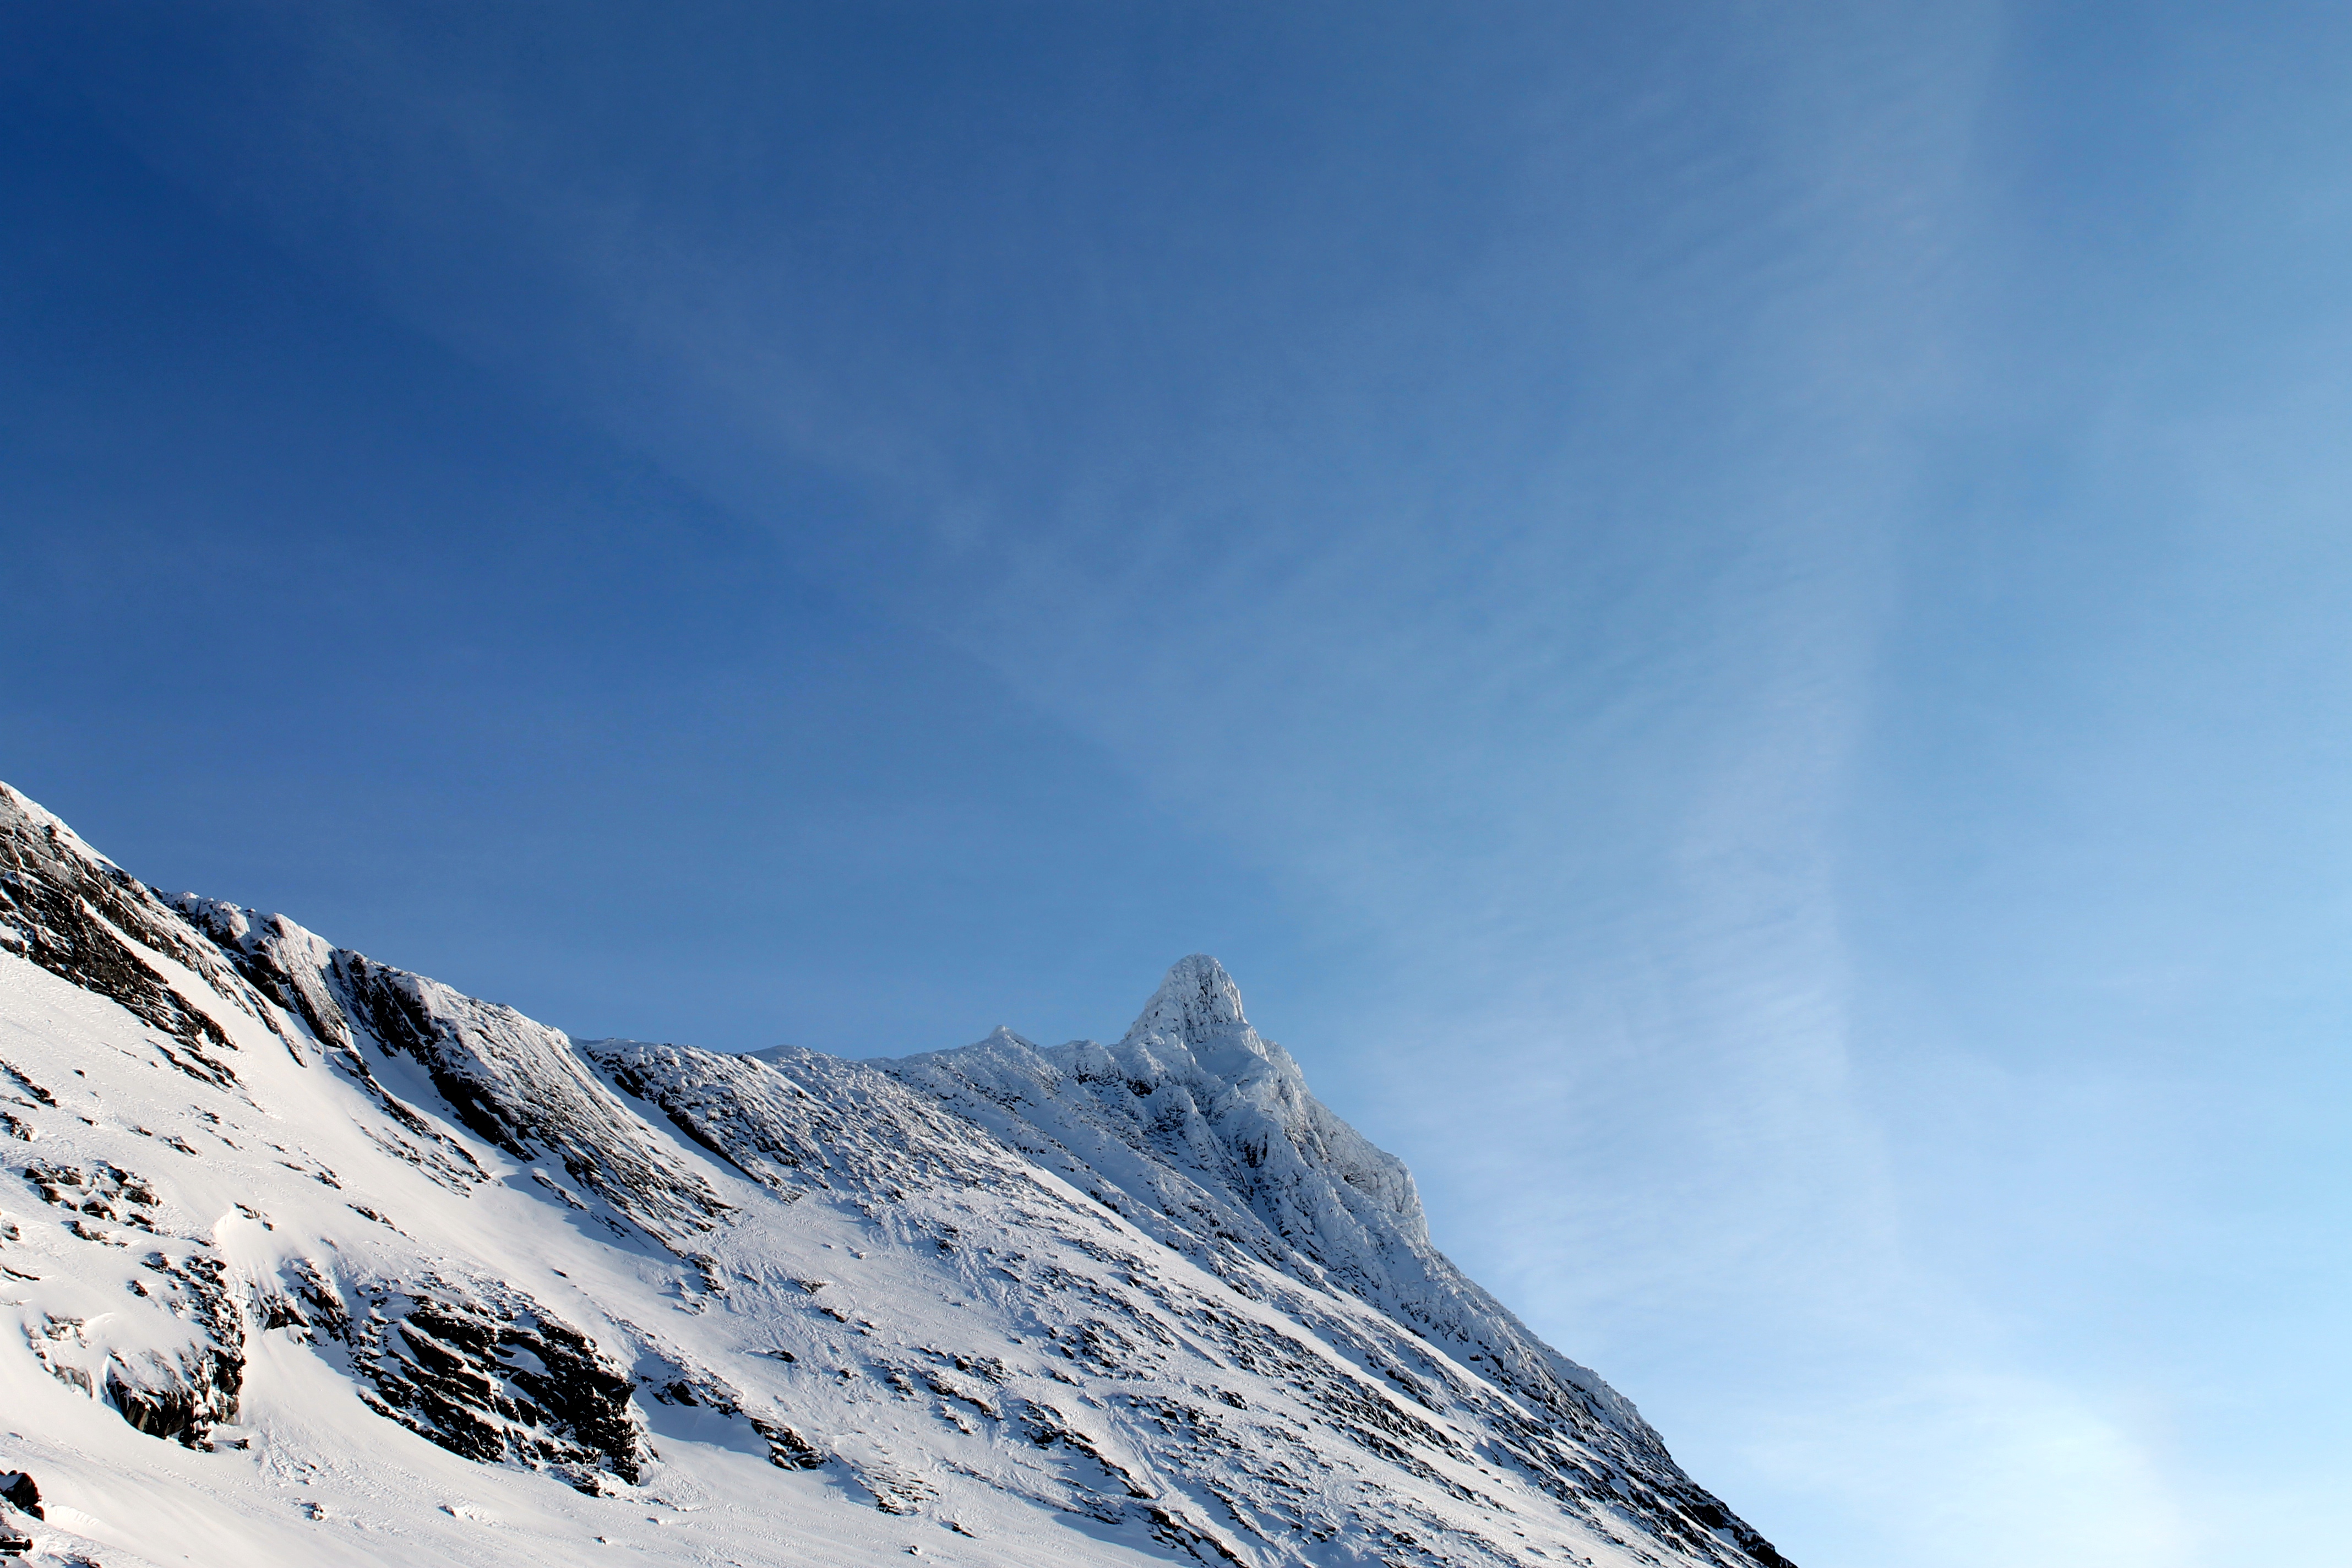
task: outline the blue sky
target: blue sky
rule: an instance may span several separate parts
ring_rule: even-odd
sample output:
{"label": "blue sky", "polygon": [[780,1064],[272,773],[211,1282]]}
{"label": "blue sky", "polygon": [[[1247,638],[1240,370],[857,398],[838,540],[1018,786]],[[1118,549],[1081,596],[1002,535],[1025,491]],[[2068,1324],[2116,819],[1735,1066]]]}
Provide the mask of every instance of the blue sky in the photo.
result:
{"label": "blue sky", "polygon": [[1042,1039],[1116,1034],[1176,955],[1215,952],[1328,1102],[1414,1166],[1441,1242],[1540,1330],[1640,1402],[1686,1464],[1808,1568],[2332,1565],[2352,1442],[2345,1339],[2352,795],[2347,795],[2352,14],[2317,5],[376,6],[65,8],[8,20],[0,115],[1,772],[144,878],[249,902],[578,1032],[885,1055],[973,1040],[1000,1021]]}

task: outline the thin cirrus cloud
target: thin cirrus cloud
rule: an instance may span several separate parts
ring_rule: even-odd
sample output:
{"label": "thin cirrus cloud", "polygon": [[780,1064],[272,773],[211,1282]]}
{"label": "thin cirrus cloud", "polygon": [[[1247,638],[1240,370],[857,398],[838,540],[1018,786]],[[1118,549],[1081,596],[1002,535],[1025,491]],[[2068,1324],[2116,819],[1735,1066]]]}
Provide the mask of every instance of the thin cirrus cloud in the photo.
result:
{"label": "thin cirrus cloud", "polygon": [[[2261,1095],[2310,1060],[2336,850],[2302,868],[2275,846],[2341,826],[2291,733],[2338,680],[2322,631],[2344,562],[2325,548],[2342,318],[2315,284],[2347,227],[2326,162],[2329,37],[1992,6],[1747,11],[1097,8],[705,10],[669,25],[601,7],[525,41],[509,18],[344,5],[291,16],[205,12],[91,83],[104,115],[152,163],[321,272],[774,538],[808,579],[953,653],[1270,891],[1289,931],[1224,958],[1329,1100],[1415,1165],[1441,1240],[1543,1331],[1640,1400],[1692,1468],[1806,1563],[2215,1563],[2234,1500],[2255,1494],[2216,1374],[2168,1392],[2157,1375],[2215,1331],[2151,1301],[2168,1267],[2134,1233],[2150,1209],[2195,1232],[2233,1201],[2281,1206],[2305,1235],[2291,1169],[2182,1136],[2197,1096]],[[2215,897],[2276,908],[2221,921],[2232,965],[2200,963],[2195,937]],[[2264,1561],[2315,1563],[2293,1491]],[[2202,1039],[2232,1040],[2253,1089],[2181,1059]],[[231,89],[196,104],[156,87],[192,57]],[[2266,1320],[2191,1292],[2251,1344]],[[2234,1016],[2250,969],[2280,1004]],[[2292,58],[2266,117],[2249,84]]]}

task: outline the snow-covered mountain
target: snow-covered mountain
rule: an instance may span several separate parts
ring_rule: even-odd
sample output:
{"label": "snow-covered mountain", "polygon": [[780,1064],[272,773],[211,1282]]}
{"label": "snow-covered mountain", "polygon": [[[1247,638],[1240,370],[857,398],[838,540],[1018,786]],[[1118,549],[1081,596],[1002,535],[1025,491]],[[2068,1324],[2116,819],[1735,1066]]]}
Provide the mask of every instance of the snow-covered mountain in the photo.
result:
{"label": "snow-covered mountain", "polygon": [[897,1060],[854,1061],[786,1047],[746,1057],[623,1040],[584,1041],[331,944],[285,919],[143,886],[26,798],[0,784],[0,1468],[33,1478],[46,1518],[0,1510],[46,1561],[106,1563],[856,1563],[916,1555],[958,1564],[1782,1564],[1774,1549],[1683,1473],[1628,1401],[1543,1342],[1432,1247],[1410,1173],[1314,1100],[1289,1055],[1251,1028],[1233,982],[1212,958],[1183,959],[1119,1041],[1040,1047],[1002,1028],[975,1047]]}

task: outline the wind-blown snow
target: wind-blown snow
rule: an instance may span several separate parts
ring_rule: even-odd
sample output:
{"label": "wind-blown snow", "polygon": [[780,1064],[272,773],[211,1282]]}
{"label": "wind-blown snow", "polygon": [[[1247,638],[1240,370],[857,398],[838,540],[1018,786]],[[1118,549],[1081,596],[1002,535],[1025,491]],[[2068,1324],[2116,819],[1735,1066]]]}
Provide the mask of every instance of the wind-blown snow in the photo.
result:
{"label": "wind-blown snow", "polygon": [[7,1517],[52,1562],[577,1563],[609,1547],[660,1562],[852,1564],[912,1553],[957,1563],[1780,1563],[1771,1548],[1683,1474],[1627,1401],[1538,1339],[1432,1247],[1410,1173],[1315,1100],[1291,1057],[1251,1028],[1232,978],[1206,956],[1181,960],[1120,1040],[1041,1048],[1003,1029],[967,1049],[865,1063],[785,1048],[744,1058],[631,1041],[583,1041],[332,945],[283,918],[146,888],[0,784],[0,1151],[16,1150],[0,1197],[0,1467],[37,1478],[48,1518]]}

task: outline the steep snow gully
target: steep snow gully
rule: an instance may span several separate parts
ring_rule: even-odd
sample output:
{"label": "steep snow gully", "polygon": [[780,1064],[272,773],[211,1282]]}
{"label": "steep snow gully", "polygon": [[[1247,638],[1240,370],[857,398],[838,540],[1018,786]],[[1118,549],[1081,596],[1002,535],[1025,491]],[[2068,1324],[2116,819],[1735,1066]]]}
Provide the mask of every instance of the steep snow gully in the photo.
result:
{"label": "steep snow gully", "polygon": [[1629,1402],[1543,1342],[1432,1247],[1410,1173],[1314,1100],[1292,1058],[1256,1033],[1214,959],[1182,959],[1121,1039],[1041,1047],[1003,1028],[970,1048],[862,1062],[783,1047],[750,1057],[565,1034],[331,944],[286,920],[141,884],[23,795],[0,784],[0,1468],[37,1479],[43,1517],[0,1502],[0,1533],[32,1537],[34,1562],[140,1564],[674,1563],[840,1564],[921,1557],[968,1564],[1661,1564],[1780,1568],[1775,1549],[1684,1474]]}

